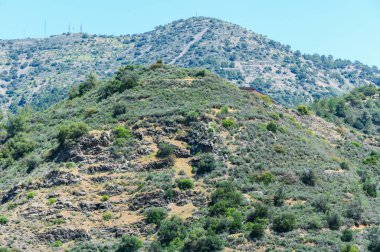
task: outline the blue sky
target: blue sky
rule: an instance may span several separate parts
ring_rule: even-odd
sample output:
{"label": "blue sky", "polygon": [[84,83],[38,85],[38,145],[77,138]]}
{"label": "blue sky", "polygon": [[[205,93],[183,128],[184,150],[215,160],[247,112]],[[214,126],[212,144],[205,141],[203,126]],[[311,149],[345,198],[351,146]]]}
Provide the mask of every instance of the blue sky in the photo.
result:
{"label": "blue sky", "polygon": [[68,31],[69,23],[73,32],[79,32],[81,23],[84,32],[100,34],[111,34],[115,35],[139,33],[151,30],[158,25],[162,25],[181,18],[186,18],[197,15],[215,17],[235,23],[273,39],[292,46],[293,49],[298,49],[302,52],[311,53],[330,54],[336,57],[359,60],[367,64],[380,66],[380,0],[0,0],[0,39],[35,37],[44,37],[44,24],[46,20],[48,35],[59,34]]}

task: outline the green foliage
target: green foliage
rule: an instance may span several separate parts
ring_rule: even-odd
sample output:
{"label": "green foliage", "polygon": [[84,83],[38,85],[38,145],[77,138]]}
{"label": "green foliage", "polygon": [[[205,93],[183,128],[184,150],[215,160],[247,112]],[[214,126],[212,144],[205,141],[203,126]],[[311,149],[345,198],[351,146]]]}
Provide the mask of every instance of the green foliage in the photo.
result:
{"label": "green foliage", "polygon": [[342,224],[342,220],[341,216],[337,213],[333,212],[328,215],[328,220],[327,220],[329,228],[332,230],[339,230]]}
{"label": "green foliage", "polygon": [[197,111],[191,110],[193,111],[190,111],[186,114],[185,121],[187,124],[191,124],[189,123],[193,122],[197,121],[199,117],[199,113]]}
{"label": "green foliage", "polygon": [[116,250],[116,252],[136,252],[143,247],[143,244],[141,240],[134,236],[126,235],[124,235],[121,242]]}
{"label": "green foliage", "polygon": [[168,157],[174,153],[175,149],[172,145],[169,144],[164,142],[160,142],[159,144],[158,142],[158,148],[157,157],[162,158]]}
{"label": "green foliage", "polygon": [[321,218],[317,215],[313,215],[308,224],[308,228],[316,230],[321,229],[323,227]]}
{"label": "green foliage", "polygon": [[264,224],[260,223],[253,223],[251,227],[251,232],[250,230],[249,237],[252,239],[259,239],[263,237],[264,236],[264,232],[266,227]]}
{"label": "green foliage", "polygon": [[180,190],[184,190],[193,189],[194,188],[194,184],[192,180],[188,178],[181,178],[176,181],[178,188],[182,189]]}
{"label": "green foliage", "polygon": [[353,240],[353,231],[350,229],[345,229],[342,233],[341,240],[345,242],[349,242]]}
{"label": "green foliage", "polygon": [[194,232],[188,236],[190,237],[185,240],[184,246],[182,251],[185,252],[191,252],[195,251],[200,252],[209,252],[222,251],[224,247],[224,244],[222,239],[218,236],[214,234],[207,233],[203,230],[200,232]]}
{"label": "green foliage", "polygon": [[296,221],[295,215],[291,213],[283,213],[283,214],[276,216],[273,220],[273,229],[277,232],[281,232],[279,233],[292,231],[295,227]]}
{"label": "green foliage", "polygon": [[159,225],[168,215],[167,210],[161,207],[151,207],[146,209],[145,209],[144,213],[145,219],[146,222],[150,224],[151,223]]}
{"label": "green foliage", "polygon": [[29,192],[26,194],[27,199],[33,199],[36,195],[37,193],[33,191]]}
{"label": "green foliage", "polygon": [[113,117],[117,117],[118,116],[126,113],[127,109],[126,104],[121,102],[120,102],[113,104]]}
{"label": "green foliage", "polygon": [[98,81],[95,75],[94,74],[90,74],[84,82],[80,83],[78,87],[75,87],[70,90],[69,94],[69,98],[71,99],[82,96],[89,91],[93,89],[98,85]]}
{"label": "green foliage", "polygon": [[2,215],[0,215],[0,225],[4,225],[8,223],[9,221],[10,220],[6,217]]}
{"label": "green foliage", "polygon": [[375,227],[371,229],[369,233],[368,239],[370,242],[368,246],[368,250],[373,252],[377,252],[380,251],[380,229],[379,227]]}
{"label": "green foliage", "polygon": [[359,248],[357,246],[350,244],[346,245],[343,246],[341,251],[344,252],[360,252]]}
{"label": "green foliage", "polygon": [[59,128],[59,132],[57,136],[57,138],[61,146],[63,146],[73,141],[77,140],[81,137],[88,134],[89,128],[87,124],[82,122],[69,122]]}
{"label": "green foliage", "polygon": [[285,194],[283,187],[280,187],[276,192],[273,199],[274,201],[274,205],[277,207],[279,207],[283,205],[285,198],[286,197]]}
{"label": "green foliage", "polygon": [[110,199],[109,195],[102,195],[101,200],[103,202],[105,202],[109,200]]}
{"label": "green foliage", "polygon": [[228,118],[224,119],[220,122],[222,122],[222,126],[226,128],[231,128],[235,126],[235,120],[231,118]]}
{"label": "green foliage", "polygon": [[107,211],[108,212],[104,212],[102,216],[102,218],[104,221],[108,221],[111,220],[112,216],[113,216],[112,213]]}
{"label": "green foliage", "polygon": [[158,237],[158,239],[161,243],[162,244],[166,246],[177,238],[182,240],[185,236],[185,232],[186,230],[181,219],[177,216],[173,216],[169,219],[165,220],[161,222],[160,227],[157,233]]}
{"label": "green foliage", "polygon": [[297,111],[302,115],[308,115],[310,113],[308,109],[305,105],[300,105],[297,107]]}
{"label": "green foliage", "polygon": [[364,182],[363,187],[363,189],[368,196],[373,197],[377,197],[377,184],[373,182],[369,179],[368,179]]}
{"label": "green foliage", "polygon": [[116,126],[113,130],[114,133],[118,139],[122,139],[126,140],[131,138],[133,137],[132,132],[128,129],[121,125],[117,125],[119,126]]}
{"label": "green foliage", "polygon": [[211,154],[203,154],[195,165],[195,170],[198,175],[205,174],[203,173],[208,173],[216,169],[217,163],[213,155]]}
{"label": "green foliage", "polygon": [[59,200],[57,198],[53,197],[54,198],[49,198],[48,201],[48,205],[51,205],[57,202]]}
{"label": "green foliage", "polygon": [[29,115],[30,113],[31,112],[26,109],[24,109],[19,111],[16,115],[10,115],[6,123],[5,124],[5,128],[7,132],[9,138],[10,138],[14,136],[18,133],[20,133],[25,132],[28,128],[27,123],[29,119]]}
{"label": "green foliage", "polygon": [[301,174],[301,181],[306,185],[311,186],[315,186],[317,178],[316,179],[316,175],[314,171],[310,169],[306,170]]}
{"label": "green foliage", "polygon": [[266,128],[267,130],[272,132],[275,133],[277,132],[278,128],[277,124],[276,124],[272,122],[271,122],[267,124]]}
{"label": "green foliage", "polygon": [[0,150],[0,156],[7,157],[11,157],[16,160],[17,160],[25,156],[26,154],[31,152],[35,148],[36,144],[33,140],[23,133],[19,133],[11,138],[5,143],[4,148]]}
{"label": "green foliage", "polygon": [[254,210],[248,213],[247,218],[247,222],[254,222],[258,219],[267,218],[268,216],[268,206],[263,204],[255,204],[254,206]]}
{"label": "green foliage", "polygon": [[63,244],[61,241],[57,240],[56,241],[52,243],[52,247],[53,247],[57,248],[62,246]]}

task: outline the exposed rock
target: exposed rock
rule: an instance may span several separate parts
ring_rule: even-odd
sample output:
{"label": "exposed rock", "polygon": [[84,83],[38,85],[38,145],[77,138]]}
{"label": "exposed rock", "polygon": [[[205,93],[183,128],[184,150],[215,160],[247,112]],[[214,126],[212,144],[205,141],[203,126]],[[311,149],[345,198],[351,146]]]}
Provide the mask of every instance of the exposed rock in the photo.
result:
{"label": "exposed rock", "polygon": [[92,165],[88,167],[87,166],[86,173],[91,174],[105,172],[113,172],[120,171],[121,169],[120,165],[116,164],[101,164],[97,165]]}
{"label": "exposed rock", "polygon": [[103,210],[107,209],[112,208],[112,207],[111,203],[107,202],[80,202],[79,205],[80,209],[84,211],[88,211]]}
{"label": "exposed rock", "polygon": [[38,239],[51,243],[58,240],[64,242],[66,242],[74,240],[88,240],[92,238],[90,236],[85,230],[81,229],[71,229],[65,228],[59,229],[55,228],[47,231],[46,232],[37,234]]}
{"label": "exposed rock", "polygon": [[19,193],[22,188],[22,185],[20,184],[18,185],[17,185],[13,187],[4,194],[6,195],[3,195],[1,202],[1,204],[4,204],[16,197],[18,193]]}
{"label": "exposed rock", "polygon": [[44,187],[50,187],[62,185],[68,185],[76,183],[82,180],[82,178],[80,176],[72,174],[73,173],[63,171],[55,170],[50,172],[44,177],[43,184]]}
{"label": "exposed rock", "polygon": [[155,170],[160,169],[169,168],[174,165],[174,160],[171,158],[166,158],[164,159],[159,160],[152,162],[151,162],[142,166],[142,169],[145,170]]}

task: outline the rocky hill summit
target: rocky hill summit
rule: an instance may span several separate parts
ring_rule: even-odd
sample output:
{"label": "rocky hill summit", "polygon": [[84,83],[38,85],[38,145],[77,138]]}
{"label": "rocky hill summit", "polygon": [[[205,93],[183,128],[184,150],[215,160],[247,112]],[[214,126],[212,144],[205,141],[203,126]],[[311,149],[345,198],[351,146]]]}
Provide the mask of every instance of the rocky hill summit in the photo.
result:
{"label": "rocky hill summit", "polygon": [[358,62],[351,62],[347,60],[335,59],[331,56],[305,55],[298,51],[292,51],[290,47],[269,39],[237,25],[213,18],[195,17],[184,20],[178,20],[145,33],[121,36],[111,36],[80,34],[65,34],[42,39],[0,40],[0,102],[14,111],[20,106],[30,102],[35,109],[44,109],[64,98],[71,86],[83,81],[87,73],[92,72],[103,78],[112,75],[119,67],[129,64],[152,64],[161,58],[165,63],[185,67],[198,67],[205,68],[238,85],[251,86],[275,99],[279,103],[290,106],[311,101],[317,98],[345,93],[356,87],[368,84],[380,84],[378,67],[370,67]]}
{"label": "rocky hill summit", "polygon": [[377,193],[380,156],[378,147],[364,140],[362,132],[329,123],[314,115],[305,107],[292,110],[275,105],[269,97],[256,92],[245,91],[206,70],[177,68],[158,62],[149,66],[124,66],[113,76],[100,81],[92,75],[71,90],[69,98],[42,112],[21,111],[2,120],[0,152],[0,242],[2,251],[262,251],[270,250],[324,251],[378,251],[380,203]]}

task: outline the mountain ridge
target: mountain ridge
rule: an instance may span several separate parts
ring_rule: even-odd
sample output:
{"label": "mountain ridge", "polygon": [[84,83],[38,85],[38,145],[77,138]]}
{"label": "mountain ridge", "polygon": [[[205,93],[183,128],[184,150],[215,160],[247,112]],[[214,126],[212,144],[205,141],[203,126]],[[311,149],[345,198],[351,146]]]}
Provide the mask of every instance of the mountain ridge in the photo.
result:
{"label": "mountain ridge", "polygon": [[[288,106],[292,106],[326,96],[336,95],[347,92],[355,87],[370,84],[378,84],[380,75],[377,67],[369,67],[359,62],[352,62],[345,60],[334,60],[331,56],[303,55],[298,51],[291,51],[290,47],[262,36],[237,25],[214,18],[195,17],[187,19],[175,21],[166,25],[158,26],[152,31],[139,34],[120,36],[111,36],[80,34],[57,35],[46,39],[37,39],[0,41],[0,93],[3,106],[10,106],[13,111],[29,102],[35,108],[46,108],[65,97],[70,87],[81,82],[90,71],[102,78],[111,75],[122,65],[133,64],[152,64],[160,59],[167,63],[175,62],[179,67],[200,67],[208,69],[241,86],[251,86],[270,96],[279,103]],[[200,35],[202,31],[206,31],[194,40],[194,36]]]}

